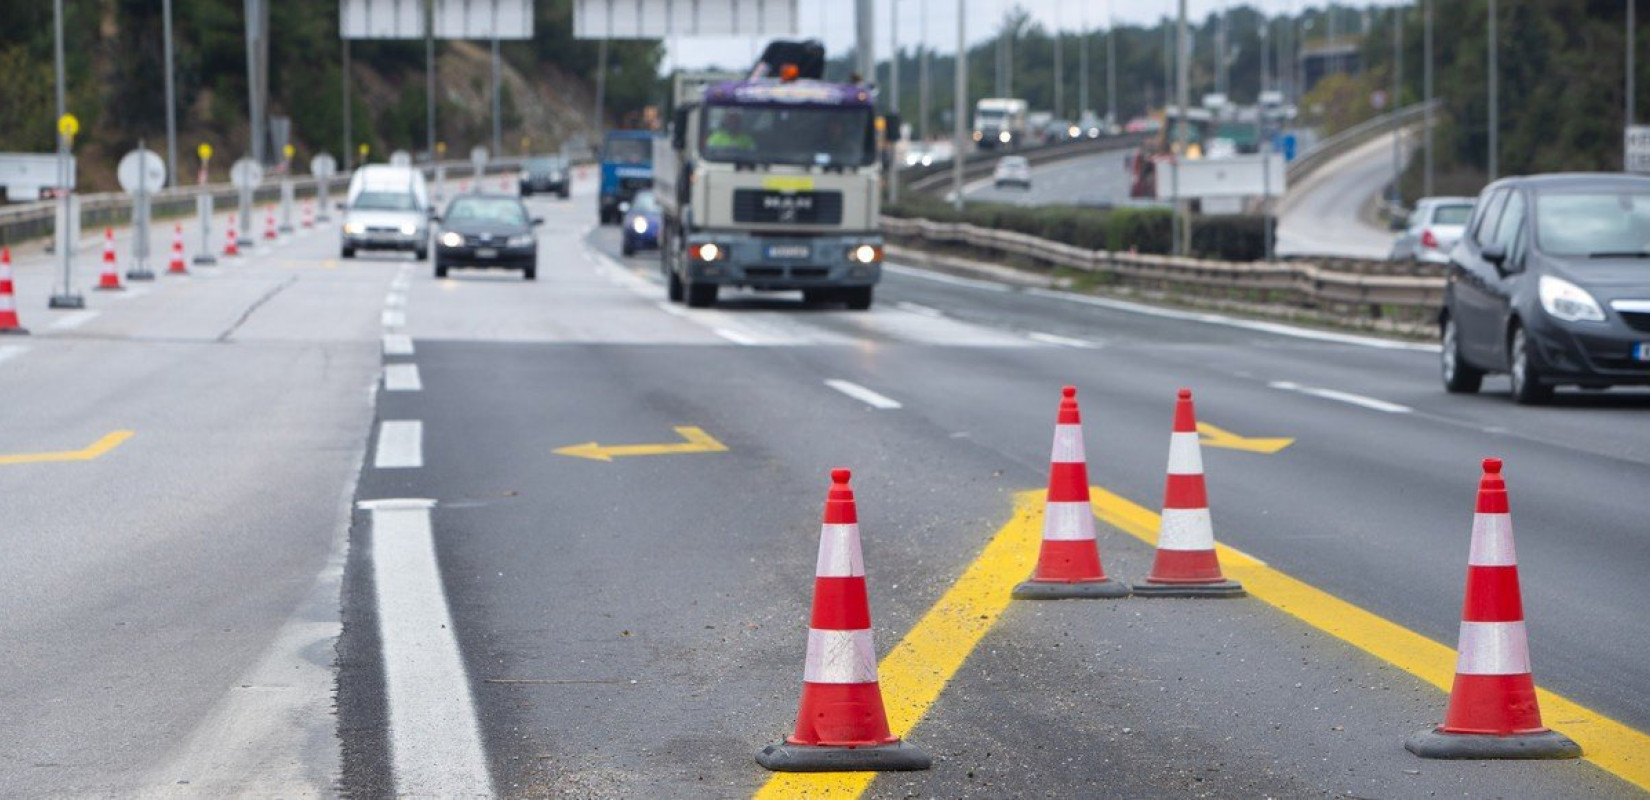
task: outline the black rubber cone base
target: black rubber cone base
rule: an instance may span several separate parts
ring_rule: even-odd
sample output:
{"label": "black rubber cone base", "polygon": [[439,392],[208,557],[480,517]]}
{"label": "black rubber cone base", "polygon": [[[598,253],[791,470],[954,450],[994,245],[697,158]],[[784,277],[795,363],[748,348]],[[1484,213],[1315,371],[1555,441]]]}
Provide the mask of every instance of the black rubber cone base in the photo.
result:
{"label": "black rubber cone base", "polygon": [[1112,579],[1094,581],[1072,582],[1038,581],[1033,579],[1018,584],[1012,592],[1012,598],[1024,600],[1089,599],[1111,599],[1128,597],[1131,593],[1128,585]]}
{"label": "black rubber cone base", "polygon": [[151,281],[155,280],[155,273],[150,270],[134,270],[127,271],[125,275],[127,280],[136,281]]}
{"label": "black rubber cone base", "polygon": [[1509,735],[1447,733],[1435,727],[1417,732],[1406,739],[1405,748],[1419,757],[1435,759],[1570,759],[1582,757],[1581,747],[1568,737],[1555,731]]}
{"label": "black rubber cone base", "polygon": [[1133,595],[1140,597],[1218,598],[1236,598],[1245,597],[1247,593],[1238,582],[1232,581],[1204,584],[1189,584],[1157,583],[1149,581],[1133,584]]}
{"label": "black rubber cone base", "polygon": [[758,764],[772,771],[787,772],[906,771],[928,770],[931,766],[931,756],[911,744],[901,741],[886,745],[865,747],[834,747],[799,745],[784,743],[769,745],[755,755]]}
{"label": "black rubber cone base", "polygon": [[85,309],[85,301],[83,296],[72,294],[52,295],[48,301],[48,307],[52,309]]}
{"label": "black rubber cone base", "polygon": [[13,335],[30,335],[28,329],[19,327],[15,328],[0,329],[0,336]]}

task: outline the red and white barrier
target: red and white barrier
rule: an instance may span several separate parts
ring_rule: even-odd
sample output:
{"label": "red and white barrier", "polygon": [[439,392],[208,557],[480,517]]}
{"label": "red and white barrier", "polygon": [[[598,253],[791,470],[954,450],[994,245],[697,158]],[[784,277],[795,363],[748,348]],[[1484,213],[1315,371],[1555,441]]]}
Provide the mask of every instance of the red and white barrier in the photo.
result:
{"label": "red and white barrier", "polygon": [[0,247],[0,335],[25,335],[30,332],[21,325],[16,305],[11,256],[9,247]]}
{"label": "red and white barrier", "polygon": [[230,214],[228,217],[226,245],[222,254],[227,257],[238,257],[240,254],[238,243],[237,224],[237,218],[235,214]]}
{"label": "red and white barrier", "polygon": [[1201,597],[1240,597],[1246,594],[1240,584],[1223,577],[1216,551],[1192,396],[1190,389],[1179,389],[1171,436],[1164,501],[1153,566],[1146,580],[1133,585],[1134,594],[1142,596]]}
{"label": "red and white barrier", "polygon": [[1062,391],[1055,428],[1045,509],[1043,533],[1037,565],[1031,578],[1015,587],[1013,597],[1020,599],[1104,598],[1124,597],[1130,594],[1128,586],[1107,577],[1103,569],[1095,533],[1094,513],[1091,505],[1082,427],[1075,387],[1065,386]]}
{"label": "red and white barrier", "polygon": [[96,290],[115,291],[124,289],[119,276],[116,249],[112,228],[105,227],[105,239],[102,257],[102,270]]}
{"label": "red and white barrier", "polygon": [[174,226],[174,235],[171,250],[171,255],[168,267],[168,274],[185,275],[189,273],[185,261],[184,238],[183,227],[179,224]]}

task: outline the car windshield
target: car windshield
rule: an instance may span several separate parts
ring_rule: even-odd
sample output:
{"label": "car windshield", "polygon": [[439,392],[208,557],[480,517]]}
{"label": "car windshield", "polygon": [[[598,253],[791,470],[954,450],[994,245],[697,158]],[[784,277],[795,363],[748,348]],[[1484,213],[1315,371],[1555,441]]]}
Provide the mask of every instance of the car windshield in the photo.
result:
{"label": "car windshield", "polygon": [[526,165],[527,170],[531,172],[550,172],[560,169],[560,160],[551,158],[539,158],[528,161]]}
{"label": "car windshield", "polygon": [[867,149],[868,110],[861,108],[780,108],[733,106],[711,106],[707,110],[701,148],[706,160],[732,163],[834,166],[859,166],[871,163],[874,153]]}
{"label": "car windshield", "polygon": [[603,161],[623,164],[650,164],[652,157],[652,147],[651,142],[645,139],[625,138],[607,140],[603,156]]}
{"label": "car windshield", "polygon": [[1010,156],[1001,159],[1000,164],[1005,167],[1025,167],[1028,163],[1025,158],[1016,156]]}
{"label": "car windshield", "polygon": [[488,222],[512,225],[525,225],[528,219],[524,207],[517,200],[502,198],[483,198],[467,197],[455,200],[450,206],[445,217],[445,222]]}
{"label": "car windshield", "polygon": [[659,211],[659,205],[655,196],[650,192],[643,192],[637,194],[631,202],[631,210],[635,212],[646,213],[655,213]]}
{"label": "car windshield", "polygon": [[363,191],[356,198],[352,204],[352,208],[357,210],[378,211],[416,211],[417,207],[414,196],[408,192]]}
{"label": "car windshield", "polygon": [[1594,191],[1548,191],[1537,194],[1535,206],[1537,242],[1542,251],[1558,257],[1650,257],[1650,191],[1620,190]]}
{"label": "car windshield", "polygon": [[1433,224],[1440,225],[1447,225],[1464,226],[1471,215],[1474,206],[1468,204],[1452,204],[1436,206],[1433,213]]}

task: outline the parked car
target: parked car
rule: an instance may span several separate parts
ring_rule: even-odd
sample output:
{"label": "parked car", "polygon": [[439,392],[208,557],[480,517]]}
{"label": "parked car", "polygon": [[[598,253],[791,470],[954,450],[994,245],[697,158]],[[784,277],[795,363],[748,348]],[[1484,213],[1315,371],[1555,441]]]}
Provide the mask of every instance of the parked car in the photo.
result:
{"label": "parked car", "polygon": [[429,224],[431,213],[428,190],[423,174],[412,167],[381,164],[371,164],[360,167],[351,178],[344,206],[340,253],[343,259],[353,258],[358,250],[386,250],[412,252],[419,261],[427,260],[429,249]]}
{"label": "parked car", "polygon": [[520,194],[525,197],[539,192],[555,194],[565,200],[569,195],[569,175],[566,163],[560,157],[536,157],[526,161],[520,176]]}
{"label": "parked car", "polygon": [[621,248],[624,255],[629,256],[642,249],[657,249],[659,245],[658,237],[661,225],[660,221],[661,209],[656,197],[652,191],[638,192],[624,210],[625,214],[622,225],[622,241]]}
{"label": "parked car", "polygon": [[1021,156],[1004,156],[998,160],[993,173],[993,184],[997,189],[1007,185],[1016,185],[1028,190],[1032,187],[1028,160]]}
{"label": "parked car", "polygon": [[1449,255],[1472,213],[1475,200],[1467,197],[1429,197],[1420,199],[1408,217],[1403,231],[1394,243],[1390,256],[1391,260],[1409,260],[1446,265],[1449,261]]}
{"label": "parked car", "polygon": [[1573,384],[1589,390],[1628,384],[1650,385],[1650,178],[1623,174],[1558,174],[1504,179],[1485,188],[1451,257],[1441,319],[1443,384],[1450,393],[1477,392],[1486,373],[1508,372],[1514,401],[1527,405],[1548,400],[1555,386]]}
{"label": "parked car", "polygon": [[541,224],[543,219],[530,217],[525,204],[514,196],[469,194],[457,196],[437,219],[443,230],[436,239],[435,278],[445,278],[450,269],[461,267],[520,270],[526,280],[535,280],[538,250],[533,228]]}

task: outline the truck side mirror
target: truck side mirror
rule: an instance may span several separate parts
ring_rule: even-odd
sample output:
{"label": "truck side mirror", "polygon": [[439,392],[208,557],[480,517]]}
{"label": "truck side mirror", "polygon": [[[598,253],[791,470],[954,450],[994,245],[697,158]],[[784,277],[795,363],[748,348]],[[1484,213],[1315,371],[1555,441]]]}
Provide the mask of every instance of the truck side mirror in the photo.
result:
{"label": "truck side mirror", "polygon": [[674,111],[671,134],[671,144],[673,150],[685,150],[688,124],[688,109],[680,108]]}
{"label": "truck side mirror", "polygon": [[896,113],[889,113],[884,116],[885,126],[884,132],[885,140],[890,143],[901,142],[902,130],[902,122],[900,114]]}

